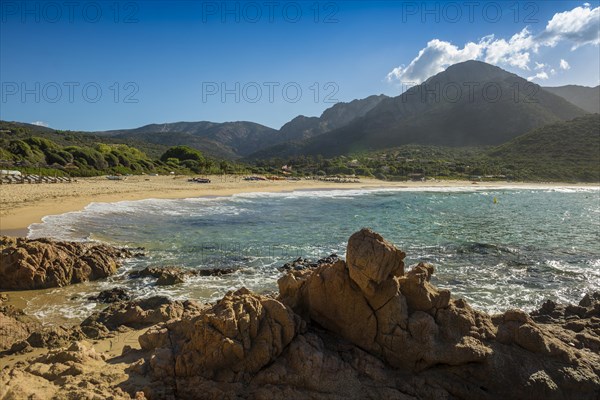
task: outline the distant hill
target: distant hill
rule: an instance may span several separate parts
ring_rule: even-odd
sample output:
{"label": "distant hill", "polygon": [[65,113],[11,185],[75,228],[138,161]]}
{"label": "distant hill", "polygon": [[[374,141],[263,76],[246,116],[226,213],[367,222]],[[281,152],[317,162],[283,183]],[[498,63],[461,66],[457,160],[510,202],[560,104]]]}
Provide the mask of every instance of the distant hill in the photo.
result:
{"label": "distant hill", "polygon": [[202,121],[200,122],[183,122],[159,124],[152,124],[133,129],[98,132],[96,134],[124,139],[132,139],[167,146],[186,145],[216,157],[233,159],[242,157],[269,145],[277,141],[278,131],[274,129],[255,123],[246,121],[218,123]]}
{"label": "distant hill", "polygon": [[380,95],[352,101],[348,103],[340,102],[324,111],[320,117],[312,117],[298,116],[278,130],[273,129],[256,123],[246,121],[218,123],[205,121],[195,122],[182,122],[159,124],[151,124],[139,128],[98,132],[94,132],[96,135],[147,142],[164,146],[187,145],[216,157],[235,159],[243,157],[271,146],[290,141],[309,139],[345,125],[355,119],[364,115],[388,96]]}
{"label": "distant hill", "polygon": [[338,103],[324,111],[320,117],[308,117],[301,115],[295,118],[281,127],[280,131],[282,140],[289,141],[305,140],[344,126],[357,118],[363,117],[368,112],[378,105],[381,101],[388,98],[388,96],[382,95],[374,95],[363,99],[355,100],[347,103],[343,102]]}
{"label": "distant hill", "polygon": [[555,87],[544,87],[543,89],[561,97],[581,108],[591,113],[600,113],[600,85],[595,87],[588,87],[576,85],[565,85],[567,86]]}
{"label": "distant hill", "polygon": [[0,131],[0,140],[8,138],[15,137],[14,133],[18,133],[16,137],[23,139],[39,136],[52,141],[61,146],[93,146],[97,143],[116,144],[123,144],[137,148],[151,157],[158,157],[165,152],[169,147],[144,141],[135,140],[134,138],[118,138],[95,134],[88,132],[61,130],[57,130],[50,128],[26,123],[0,120],[0,130],[9,131],[13,132],[12,136]]}
{"label": "distant hill", "polygon": [[493,158],[502,159],[505,164],[512,164],[521,170],[529,170],[529,176],[544,179],[555,180],[591,181],[596,182],[600,181],[600,114],[591,114],[568,121],[563,121],[541,127],[533,130],[489,151],[489,156]]}
{"label": "distant hill", "polygon": [[84,132],[64,131],[23,123],[0,120],[0,167],[20,170],[27,174],[85,176],[124,174],[160,173],[203,174],[237,173],[248,172],[247,168],[243,165],[206,156],[197,150],[185,146],[171,147],[105,135],[96,135]]}
{"label": "distant hill", "polygon": [[387,148],[410,143],[441,146],[461,146],[498,145],[532,129],[552,122],[571,119],[586,114],[586,112],[562,98],[516,75],[486,63],[475,61],[468,61],[450,66],[444,71],[430,78],[422,84],[414,87],[397,97],[384,99],[363,117],[357,119],[345,126],[299,143],[288,143],[255,153],[249,158],[266,158],[302,154],[331,156]]}

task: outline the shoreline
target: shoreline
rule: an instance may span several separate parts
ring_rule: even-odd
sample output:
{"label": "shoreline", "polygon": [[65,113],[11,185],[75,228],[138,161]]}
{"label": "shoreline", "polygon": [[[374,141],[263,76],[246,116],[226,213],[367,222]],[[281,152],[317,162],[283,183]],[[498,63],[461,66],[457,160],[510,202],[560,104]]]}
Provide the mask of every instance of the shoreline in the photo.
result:
{"label": "shoreline", "polygon": [[230,196],[243,193],[271,193],[314,190],[387,189],[459,188],[463,187],[500,189],[521,188],[541,189],[548,188],[600,188],[597,184],[542,183],[534,182],[479,182],[475,185],[470,181],[437,181],[415,182],[409,181],[391,182],[374,179],[362,179],[357,183],[340,183],[311,180],[289,181],[245,181],[237,176],[211,176],[212,183],[204,185],[187,181],[188,176],[160,176],[156,177],[140,176],[133,176],[124,181],[108,181],[105,177],[81,178],[72,183],[16,185],[3,185],[0,195],[0,234],[10,236],[27,236],[29,225],[42,222],[45,216],[81,211],[91,203],[109,203],[150,199],[173,199]]}

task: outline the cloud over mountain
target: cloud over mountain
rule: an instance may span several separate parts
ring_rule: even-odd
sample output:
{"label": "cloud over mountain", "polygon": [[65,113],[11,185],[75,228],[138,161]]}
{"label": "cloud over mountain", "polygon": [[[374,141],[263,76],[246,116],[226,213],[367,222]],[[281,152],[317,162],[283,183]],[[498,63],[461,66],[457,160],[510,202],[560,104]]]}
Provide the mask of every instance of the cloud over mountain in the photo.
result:
{"label": "cloud over mountain", "polygon": [[[450,65],[469,60],[480,60],[497,65],[511,66],[527,71],[531,70],[532,54],[536,55],[541,47],[553,47],[562,42],[570,43],[572,51],[584,45],[600,45],[600,7],[593,8],[587,3],[582,6],[576,7],[571,10],[555,14],[548,22],[544,30],[536,36],[526,27],[508,39],[496,38],[494,34],[483,37],[477,42],[468,42],[461,48],[450,42],[437,39],[432,39],[407,66],[402,65],[393,69],[387,76],[387,81],[417,84],[421,83],[431,75],[441,72]],[[548,71],[542,71],[530,77],[532,79],[548,79]],[[565,70],[571,68],[565,60],[561,60],[560,69]],[[534,68],[540,70],[541,63],[535,62]]]}

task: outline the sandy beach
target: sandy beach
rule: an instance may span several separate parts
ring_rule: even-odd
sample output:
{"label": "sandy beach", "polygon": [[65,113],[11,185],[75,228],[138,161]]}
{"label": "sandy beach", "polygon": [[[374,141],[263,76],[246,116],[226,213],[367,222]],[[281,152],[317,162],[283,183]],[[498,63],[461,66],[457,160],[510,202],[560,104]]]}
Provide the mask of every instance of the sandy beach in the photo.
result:
{"label": "sandy beach", "polygon": [[[28,225],[40,222],[44,216],[81,210],[93,202],[114,202],[128,200],[139,200],[151,198],[183,198],[209,196],[229,196],[237,193],[258,192],[271,192],[316,189],[348,189],[389,187],[391,188],[456,187],[473,187],[472,181],[464,181],[391,182],[361,178],[359,183],[339,183],[314,180],[284,181],[246,181],[240,176],[210,176],[211,184],[188,182],[188,176],[131,176],[122,181],[111,181],[103,177],[79,178],[74,183],[3,185],[0,189],[0,233],[13,236],[26,235]],[[543,187],[586,186],[580,184],[491,182],[477,182],[478,186],[494,188],[511,187]]]}

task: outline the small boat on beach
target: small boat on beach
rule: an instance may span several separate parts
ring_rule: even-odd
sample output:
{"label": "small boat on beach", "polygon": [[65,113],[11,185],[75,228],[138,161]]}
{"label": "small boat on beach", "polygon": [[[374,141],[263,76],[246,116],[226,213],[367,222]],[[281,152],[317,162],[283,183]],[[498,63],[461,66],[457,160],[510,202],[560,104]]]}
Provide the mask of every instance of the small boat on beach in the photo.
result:
{"label": "small boat on beach", "polygon": [[211,183],[211,180],[207,178],[203,178],[197,177],[196,178],[192,178],[188,179],[188,182],[203,183]]}

